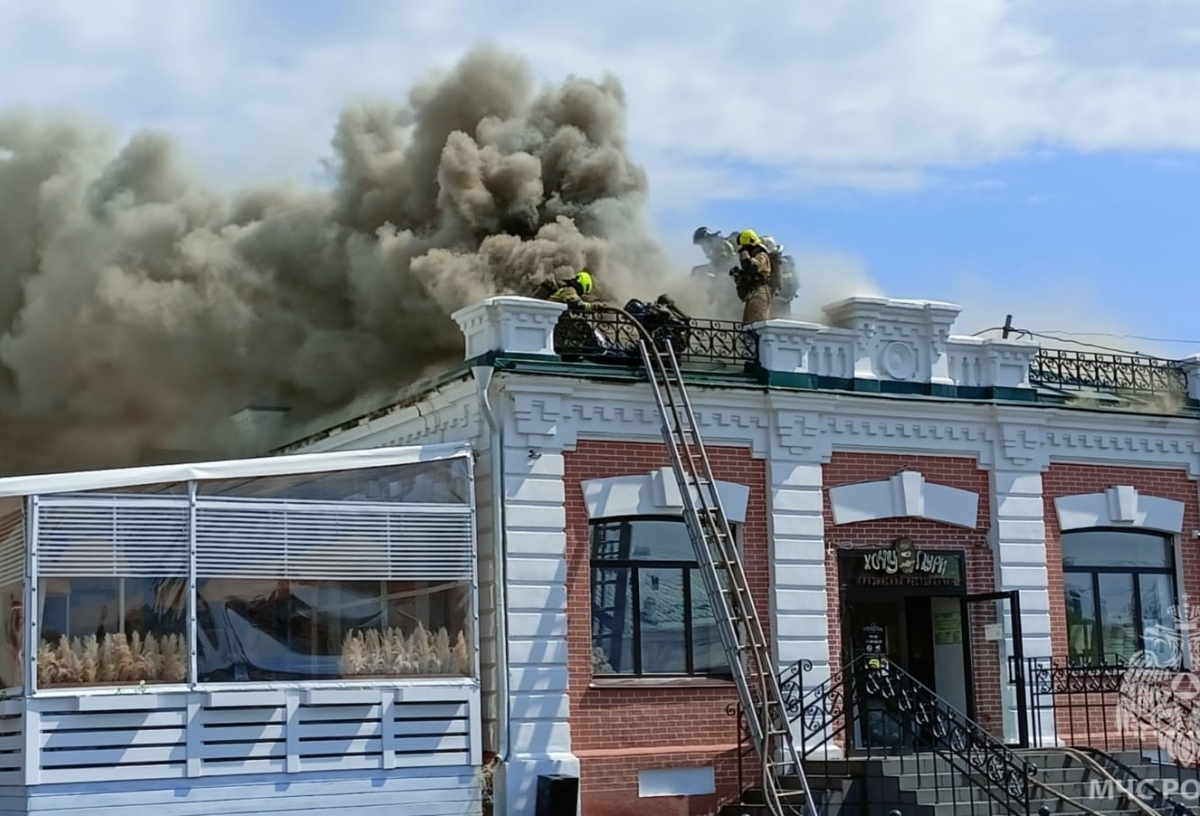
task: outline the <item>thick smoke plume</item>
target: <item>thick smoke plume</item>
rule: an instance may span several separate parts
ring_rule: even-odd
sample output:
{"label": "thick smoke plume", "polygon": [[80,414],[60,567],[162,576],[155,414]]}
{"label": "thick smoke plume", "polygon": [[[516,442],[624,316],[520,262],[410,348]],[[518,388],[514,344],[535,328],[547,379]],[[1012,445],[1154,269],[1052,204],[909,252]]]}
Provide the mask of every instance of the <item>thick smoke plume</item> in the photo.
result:
{"label": "thick smoke plume", "polygon": [[260,186],[224,200],[184,173],[170,137],[143,132],[120,146],[88,122],[0,112],[0,472],[134,464],[173,456],[170,452],[219,453],[223,420],[252,400],[265,397],[311,409],[340,405],[363,390],[396,385],[461,355],[461,335],[449,316],[455,309],[496,293],[528,294],[539,280],[588,268],[595,272],[602,295],[652,297],[665,288],[668,263],[652,240],[646,212],[647,178],[626,152],[624,96],[616,80],[571,79],[556,87],[538,88],[523,60],[484,46],[468,54],[450,73],[414,87],[406,104],[363,103],[344,109],[332,140],[337,183],[327,192]]}

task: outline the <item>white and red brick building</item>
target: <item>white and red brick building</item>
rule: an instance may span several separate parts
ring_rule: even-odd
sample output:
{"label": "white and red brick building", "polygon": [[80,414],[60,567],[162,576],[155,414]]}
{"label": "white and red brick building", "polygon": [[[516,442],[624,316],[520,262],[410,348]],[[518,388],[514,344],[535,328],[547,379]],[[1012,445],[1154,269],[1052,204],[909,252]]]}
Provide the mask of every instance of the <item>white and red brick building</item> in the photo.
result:
{"label": "white and red brick building", "polygon": [[[953,337],[957,306],[859,297],[827,308],[831,327],[780,320],[758,325],[752,345],[715,338],[725,349],[685,359],[690,393],[780,669],[811,660],[805,687],[826,681],[874,623],[892,657],[999,737],[1014,740],[1023,731],[1007,666],[1017,651],[1010,608],[1002,602],[977,603],[964,625],[962,596],[1018,591],[1023,656],[1096,663],[1139,647],[1145,626],[1164,620],[1183,595],[1200,593],[1200,412],[1193,410],[1200,383],[1191,371],[1146,361],[1088,358],[1096,393],[1081,401],[1070,395],[1085,382],[1028,342]],[[691,589],[679,503],[651,393],[638,366],[567,358],[553,340],[561,306],[520,298],[495,298],[456,314],[467,341],[464,367],[426,386],[364,407],[360,416],[330,428],[318,423],[281,441],[278,450],[311,452],[457,441],[476,445],[485,749],[502,757],[496,813],[532,816],[538,775],[579,775],[583,814],[705,814],[736,793],[736,723],[726,710],[737,698],[732,684],[718,675],[703,595]],[[865,555],[890,549],[907,538],[934,569],[899,580],[869,566]],[[1138,392],[1104,394],[1104,369],[1145,377],[1144,388],[1176,391],[1170,411],[1133,408]],[[1025,724],[1055,738],[1053,717]]]}

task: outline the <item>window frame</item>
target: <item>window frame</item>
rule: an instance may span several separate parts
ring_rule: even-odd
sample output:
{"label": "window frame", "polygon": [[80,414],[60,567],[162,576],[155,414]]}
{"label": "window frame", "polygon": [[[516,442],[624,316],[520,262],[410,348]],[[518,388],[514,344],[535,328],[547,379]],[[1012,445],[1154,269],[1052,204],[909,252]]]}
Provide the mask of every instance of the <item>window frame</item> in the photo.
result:
{"label": "window frame", "polygon": [[[205,492],[225,481],[208,474],[179,481],[180,490],[162,490],[176,485],[173,481],[16,494],[22,516],[19,557],[25,579],[21,589],[22,627],[21,686],[3,691],[27,697],[77,697],[111,695],[133,687],[137,680],[39,684],[37,654],[46,643],[42,632],[47,582],[62,580],[69,586],[81,579],[112,579],[121,621],[114,631],[128,635],[123,587],[130,578],[179,580],[184,583],[186,676],[179,680],[142,681],[151,692],[333,688],[352,683],[357,687],[394,687],[398,685],[475,685],[481,683],[479,563],[472,457],[458,453],[429,460],[326,469],[236,474],[234,480],[242,487],[267,478],[308,476],[315,483],[327,476],[369,478],[395,467],[398,477],[406,467],[461,462],[452,477],[465,479],[465,496],[447,494],[452,501],[419,493],[376,501],[358,497],[306,499],[286,495],[224,496],[221,491]],[[396,581],[453,584],[462,595],[463,635],[467,645],[469,673],[413,673],[351,674],[343,677],[245,678],[201,678],[198,664],[200,586],[208,580],[255,578],[277,581],[318,582],[322,587],[358,581],[379,585],[381,606],[389,595],[386,586]],[[463,532],[448,548],[439,538],[419,531],[387,544],[397,553],[406,547],[433,551],[438,569],[414,571],[392,565],[389,574],[348,574],[335,558],[330,573],[299,558],[288,565],[288,530],[256,536],[253,526],[278,525],[280,513],[311,510],[337,516],[326,526],[340,528],[345,516],[372,514],[405,520],[408,514],[458,520]],[[259,545],[252,552],[259,559],[283,559],[283,572],[259,564],[248,571],[244,560],[220,556],[228,536],[217,535],[212,546],[202,537],[201,512],[228,508],[251,517],[251,529],[236,539],[237,547]],[[60,513],[84,514],[100,511],[114,531],[98,538],[104,546],[73,555],[78,543],[91,540],[57,517]],[[167,520],[152,519],[160,528],[165,522],[186,532],[172,537],[173,549],[151,548],[157,530],[141,531],[146,510],[173,510]],[[436,482],[435,489],[454,490],[456,482]],[[352,541],[376,542],[359,531]],[[428,618],[420,621],[433,636]],[[129,520],[121,514],[133,510]]]}
{"label": "window frame", "polygon": [[[1178,536],[1158,530],[1099,526],[1059,532],[1060,566],[1063,574],[1063,605],[1064,622],[1068,627],[1067,658],[1071,665],[1086,667],[1102,667],[1121,664],[1107,662],[1108,658],[1118,659],[1117,655],[1105,655],[1104,619],[1102,615],[1100,584],[1100,575],[1130,575],[1133,580],[1133,620],[1139,649],[1145,649],[1145,634],[1142,615],[1141,575],[1167,575],[1170,579],[1172,602],[1179,604],[1179,563]],[[1118,533],[1135,536],[1167,544],[1170,564],[1166,567],[1116,566],[1107,567],[1093,566],[1068,566],[1065,559],[1065,538],[1074,535],[1084,535],[1093,533]],[[1093,611],[1096,624],[1096,648],[1094,656],[1074,658],[1070,655],[1069,634],[1070,623],[1067,617],[1067,592],[1065,576],[1069,575],[1089,575],[1093,600]]]}
{"label": "window frame", "polygon": [[[603,526],[621,525],[621,537],[632,537],[633,523],[644,521],[650,522],[663,521],[677,523],[686,530],[686,524],[682,515],[656,514],[614,516],[593,518],[588,521],[589,586],[590,613],[589,625],[594,627],[596,610],[596,586],[595,575],[597,570],[624,570],[630,584],[629,597],[635,614],[630,616],[631,628],[633,672],[597,673],[594,668],[589,668],[590,678],[604,682],[614,681],[663,680],[694,681],[698,680],[733,681],[732,668],[726,665],[723,671],[696,672],[695,667],[692,573],[700,569],[699,560],[664,560],[629,558],[623,559],[599,559],[595,558],[597,530]],[[684,640],[685,644],[685,672],[643,672],[642,667],[642,630],[640,582],[636,577],[642,569],[674,569],[682,572]],[[742,523],[729,521],[731,532],[740,557],[742,549]],[[592,650],[596,648],[596,637],[593,633],[588,639]]]}

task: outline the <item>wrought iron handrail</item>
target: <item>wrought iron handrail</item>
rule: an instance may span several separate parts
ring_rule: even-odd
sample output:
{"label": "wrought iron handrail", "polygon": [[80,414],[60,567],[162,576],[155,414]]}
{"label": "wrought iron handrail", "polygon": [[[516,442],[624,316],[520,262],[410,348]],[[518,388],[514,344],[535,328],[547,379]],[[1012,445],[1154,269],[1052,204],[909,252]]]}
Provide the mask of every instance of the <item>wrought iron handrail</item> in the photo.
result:
{"label": "wrought iron handrail", "polygon": [[973,787],[1009,813],[1023,816],[1029,812],[1031,778],[1038,769],[903,669],[871,655],[862,655],[828,680],[802,696],[796,719],[800,720],[802,750],[810,757],[814,751],[839,738],[847,753],[855,749],[854,740],[864,740],[868,755],[874,747],[867,729],[866,716],[869,706],[874,714],[886,713],[900,734],[899,744],[918,746],[941,757]]}
{"label": "wrought iron handrail", "polygon": [[[705,319],[676,317],[670,320],[657,321],[644,317],[640,321],[657,343],[669,338],[683,368],[698,364],[743,366],[758,362],[759,340],[757,333],[740,323]],[[641,365],[641,358],[638,346],[640,335],[638,329],[629,316],[619,311],[567,312],[559,318],[554,335],[555,350],[560,356],[580,358],[591,361]]]}
{"label": "wrought iron handrail", "polygon": [[[796,662],[779,674],[779,683],[786,711],[790,722],[794,722],[801,703],[804,675],[811,672],[814,665],[811,660],[803,659]],[[737,738],[736,772],[739,793],[745,789],[745,758],[753,753],[753,747],[750,743],[750,731],[745,719],[745,712],[740,703],[734,702],[727,705],[725,709],[725,715],[736,718]]]}
{"label": "wrought iron handrail", "polygon": [[1111,693],[1118,693],[1121,689],[1122,680],[1128,667],[1122,662],[1103,664],[1074,664],[1043,657],[1026,658],[1026,677],[1032,695]]}
{"label": "wrought iron handrail", "polygon": [[1114,778],[1118,781],[1130,797],[1136,797],[1143,803],[1162,816],[1196,816],[1195,812],[1181,803],[1173,801],[1148,780],[1144,779],[1129,766],[1103,750],[1085,745],[1075,749],[1090,756]]}
{"label": "wrought iron handrail", "polygon": [[1030,362],[1029,375],[1031,384],[1070,390],[1127,391],[1180,394],[1186,395],[1188,391],[1187,373],[1177,361],[1132,354],[1107,354],[1070,350],[1041,348]]}

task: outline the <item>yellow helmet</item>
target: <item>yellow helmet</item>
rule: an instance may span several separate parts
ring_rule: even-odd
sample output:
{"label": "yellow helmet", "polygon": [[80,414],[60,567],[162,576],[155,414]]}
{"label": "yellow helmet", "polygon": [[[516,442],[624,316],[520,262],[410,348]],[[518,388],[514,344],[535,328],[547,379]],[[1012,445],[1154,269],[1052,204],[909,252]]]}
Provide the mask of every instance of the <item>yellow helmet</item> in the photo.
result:
{"label": "yellow helmet", "polygon": [[741,231],[738,235],[738,245],[744,247],[744,246],[761,245],[761,240],[755,231],[749,229]]}
{"label": "yellow helmet", "polygon": [[578,272],[574,279],[578,283],[581,294],[586,295],[592,293],[594,286],[593,278],[589,271],[585,269]]}

